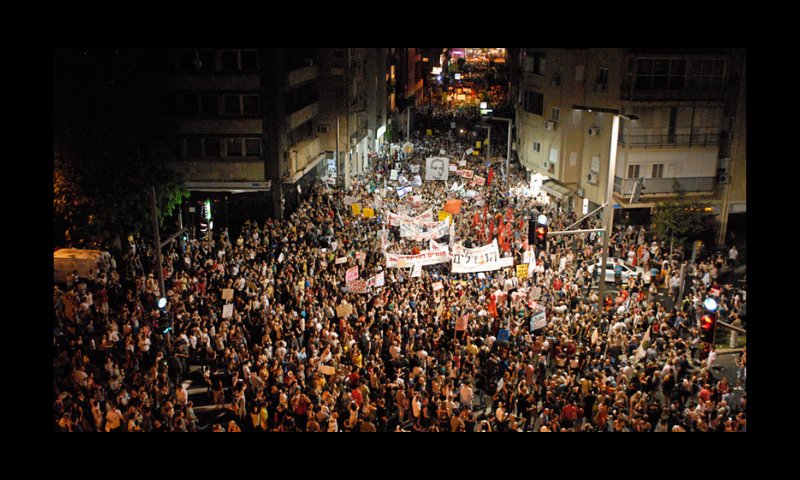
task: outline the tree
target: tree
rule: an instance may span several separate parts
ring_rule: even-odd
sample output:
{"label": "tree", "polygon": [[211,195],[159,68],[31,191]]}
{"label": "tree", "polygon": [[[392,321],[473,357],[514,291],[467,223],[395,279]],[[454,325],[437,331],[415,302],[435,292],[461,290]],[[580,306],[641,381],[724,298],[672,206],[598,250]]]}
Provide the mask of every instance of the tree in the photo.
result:
{"label": "tree", "polygon": [[168,166],[168,161],[174,157],[174,132],[163,111],[164,103],[148,84],[138,52],[109,49],[93,50],[70,50],[56,50],[55,61],[54,129],[54,239],[57,245],[64,240],[63,233],[68,230],[73,241],[94,241],[110,235],[123,237],[130,233],[152,234],[151,201],[151,186],[156,186],[159,221],[164,221],[188,194],[183,178]]}
{"label": "tree", "polygon": [[703,203],[689,200],[677,179],[672,185],[677,197],[666,201],[658,203],[654,210],[652,217],[659,237],[669,239],[671,253],[675,243],[682,245],[689,241],[697,239],[709,230],[709,226],[713,221],[713,216],[708,205]]}

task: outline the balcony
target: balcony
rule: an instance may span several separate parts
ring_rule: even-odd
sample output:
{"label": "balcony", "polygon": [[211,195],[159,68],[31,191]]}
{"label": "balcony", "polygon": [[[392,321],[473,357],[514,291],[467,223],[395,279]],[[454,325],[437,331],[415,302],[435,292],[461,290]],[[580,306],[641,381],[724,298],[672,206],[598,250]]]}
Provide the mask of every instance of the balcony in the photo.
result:
{"label": "balcony", "polygon": [[[714,189],[716,181],[716,177],[690,177],[676,178],[644,178],[644,190],[641,192],[648,195],[655,194],[663,195],[676,193],[675,184],[676,182],[685,193],[711,193]],[[639,179],[623,179],[615,176],[614,192],[622,196],[629,197],[633,191],[633,186]]]}
{"label": "balcony", "polygon": [[672,131],[665,131],[662,129],[630,129],[621,133],[619,142],[628,147],[682,147],[689,146],[696,147],[719,146],[721,138],[721,132],[717,130],[701,133],[693,132],[689,129],[675,129]]}

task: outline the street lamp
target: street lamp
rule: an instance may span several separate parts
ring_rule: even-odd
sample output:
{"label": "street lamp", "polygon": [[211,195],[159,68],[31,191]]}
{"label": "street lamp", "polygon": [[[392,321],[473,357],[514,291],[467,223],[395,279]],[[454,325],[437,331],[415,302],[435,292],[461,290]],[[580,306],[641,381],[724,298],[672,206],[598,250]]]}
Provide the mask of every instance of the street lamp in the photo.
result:
{"label": "street lamp", "polygon": [[608,255],[608,244],[611,234],[613,226],[613,206],[611,203],[613,196],[614,175],[616,167],[617,146],[619,134],[619,121],[620,117],[630,120],[638,120],[638,116],[621,114],[619,110],[575,105],[572,109],[593,112],[597,112],[611,114],[613,117],[610,144],[609,163],[603,217],[603,243],[601,263],[599,266],[600,271],[599,290],[599,294],[601,309],[605,302],[605,272]]}
{"label": "street lamp", "polygon": [[492,116],[489,120],[499,120],[508,122],[508,130],[507,149],[507,153],[505,161],[506,178],[505,182],[506,184],[506,188],[508,188],[510,176],[510,162],[511,140],[511,132],[513,124],[512,125],[513,120],[509,118],[496,117]]}

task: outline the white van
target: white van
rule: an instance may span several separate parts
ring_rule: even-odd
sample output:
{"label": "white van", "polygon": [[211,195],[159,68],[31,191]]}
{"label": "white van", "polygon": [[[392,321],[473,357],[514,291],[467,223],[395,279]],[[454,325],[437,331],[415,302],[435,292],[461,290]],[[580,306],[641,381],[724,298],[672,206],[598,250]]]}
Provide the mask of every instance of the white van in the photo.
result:
{"label": "white van", "polygon": [[64,248],[54,251],[54,282],[60,284],[66,284],[68,275],[77,270],[81,278],[88,278],[90,275],[96,278],[99,273],[107,273],[111,265],[111,256],[107,251],[97,250],[89,250]]}

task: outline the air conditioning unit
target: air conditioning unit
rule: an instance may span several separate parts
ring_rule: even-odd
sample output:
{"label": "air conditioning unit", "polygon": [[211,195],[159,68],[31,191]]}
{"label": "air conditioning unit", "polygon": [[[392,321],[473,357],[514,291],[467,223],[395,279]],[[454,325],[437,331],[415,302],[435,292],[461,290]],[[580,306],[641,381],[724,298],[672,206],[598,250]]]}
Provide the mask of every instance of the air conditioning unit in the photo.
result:
{"label": "air conditioning unit", "polygon": [[588,182],[591,184],[596,184],[598,179],[598,174],[595,172],[589,172],[588,177]]}
{"label": "air conditioning unit", "polygon": [[330,130],[330,126],[328,125],[321,125],[317,126],[317,132],[320,133],[328,133]]}
{"label": "air conditioning unit", "polygon": [[550,170],[552,166],[550,162],[546,161],[543,162],[543,167],[548,170]]}
{"label": "air conditioning unit", "polygon": [[544,124],[544,130],[547,131],[553,131],[555,128],[555,122],[553,121],[545,121]]}
{"label": "air conditioning unit", "polygon": [[593,137],[599,135],[601,129],[598,127],[590,127],[588,130],[588,135]]}
{"label": "air conditioning unit", "polygon": [[723,184],[730,184],[731,182],[731,176],[728,174],[721,174],[717,176],[718,183]]}

